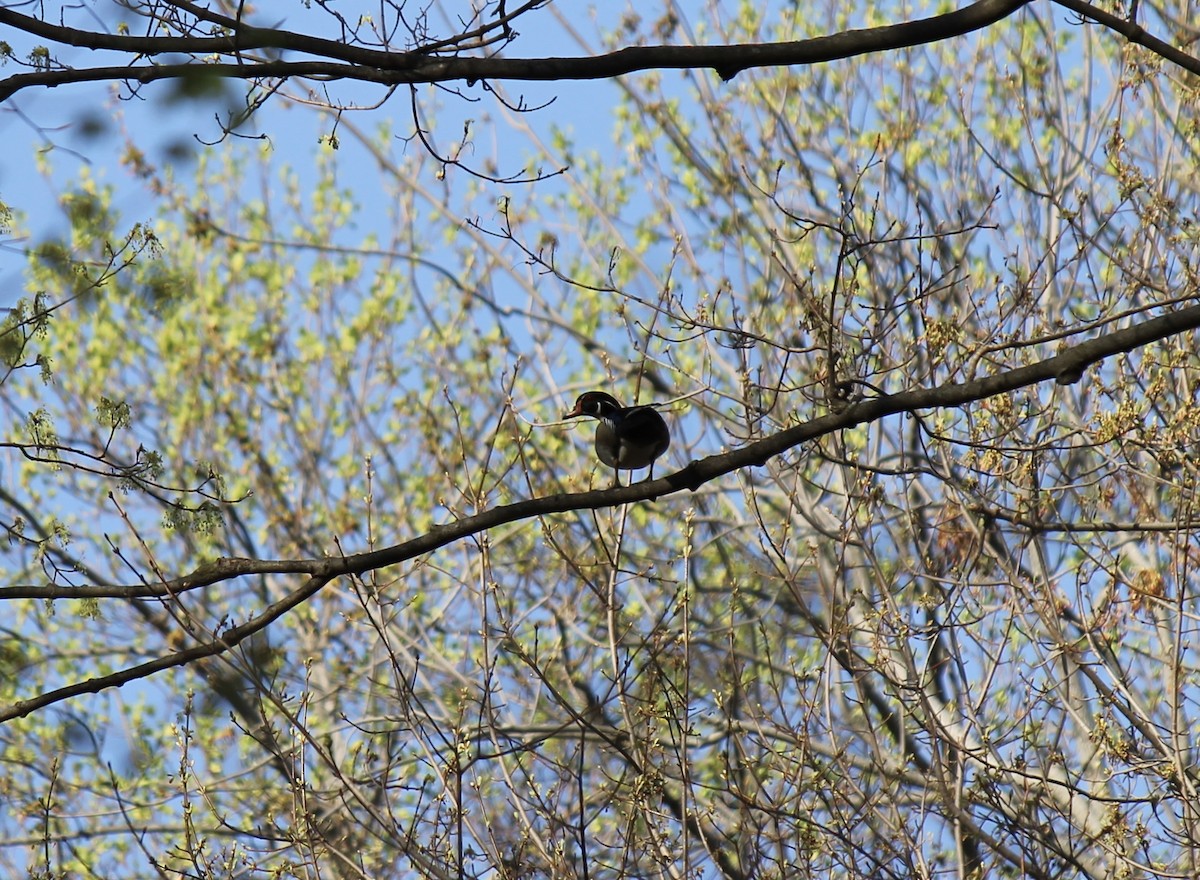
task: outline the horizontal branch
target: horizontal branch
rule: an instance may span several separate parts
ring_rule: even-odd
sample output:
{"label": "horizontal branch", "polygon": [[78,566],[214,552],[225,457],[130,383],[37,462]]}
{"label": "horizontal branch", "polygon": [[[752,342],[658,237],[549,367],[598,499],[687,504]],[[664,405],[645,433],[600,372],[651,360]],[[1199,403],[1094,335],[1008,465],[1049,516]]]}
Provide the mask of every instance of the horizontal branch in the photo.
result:
{"label": "horizontal branch", "polygon": [[[50,23],[0,7],[0,23],[59,44],[124,53],[132,57],[152,57],[167,53],[236,58],[237,62],[127,65],[40,71],[12,75],[0,81],[0,102],[32,86],[54,87],[84,81],[127,81],[139,83],[204,75],[234,79],[305,77],[354,80],[391,85],[456,81],[542,81],[603,79],[651,69],[713,69],[726,81],[748,68],[814,64],[945,40],[986,27],[1015,13],[1030,0],[979,0],[965,8],[919,20],[867,29],[857,29],[800,41],[760,44],[704,46],[638,46],[590,57],[507,58],[436,55],[419,50],[394,52],[365,48],[282,30],[243,26],[233,35],[217,37],[167,36],[133,36],[84,31]],[[241,53],[261,50],[293,51],[321,57],[323,61],[249,60]]]}

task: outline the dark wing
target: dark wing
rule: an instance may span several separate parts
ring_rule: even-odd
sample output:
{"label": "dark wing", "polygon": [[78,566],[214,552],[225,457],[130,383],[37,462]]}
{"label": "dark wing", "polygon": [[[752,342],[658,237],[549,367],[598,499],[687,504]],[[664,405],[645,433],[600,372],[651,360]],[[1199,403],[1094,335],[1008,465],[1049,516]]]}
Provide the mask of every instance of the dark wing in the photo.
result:
{"label": "dark wing", "polygon": [[654,446],[653,458],[657,458],[667,450],[670,444],[670,434],[666,423],[658,411],[651,406],[645,405],[628,408],[622,416],[623,433],[638,445]]}

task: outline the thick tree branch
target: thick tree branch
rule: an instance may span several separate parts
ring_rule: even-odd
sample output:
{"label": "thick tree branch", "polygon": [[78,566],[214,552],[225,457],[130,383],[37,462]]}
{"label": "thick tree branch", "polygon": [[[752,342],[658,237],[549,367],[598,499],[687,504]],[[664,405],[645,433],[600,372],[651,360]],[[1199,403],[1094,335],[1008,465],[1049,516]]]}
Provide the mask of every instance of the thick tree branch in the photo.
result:
{"label": "thick tree branch", "polygon": [[856,403],[839,412],[822,416],[732,451],[694,461],[681,470],[654,481],[582,493],[555,495],[512,503],[453,522],[437,525],[415,539],[381,550],[336,558],[277,560],[225,558],[200,566],[194,572],[166,583],[111,586],[58,587],[26,585],[0,588],[0,601],[18,599],[115,598],[164,598],[246,575],[299,574],[329,580],[342,575],[356,574],[404,562],[470,535],[519,520],[568,511],[605,508],[694,490],[719,477],[748,466],[757,466],[808,441],[895,414],[962,405],[1050,380],[1062,385],[1078,379],[1087,368],[1112,355],[1127,352],[1200,327],[1200,305],[1177,310],[1078,344],[1058,355],[1030,365],[972,381],[886,395]]}
{"label": "thick tree branch", "polygon": [[[799,41],[764,44],[708,46],[634,46],[596,57],[527,58],[437,56],[420,49],[407,52],[387,52],[276,29],[242,26],[234,35],[218,37],[164,36],[128,36],[77,30],[0,8],[0,23],[63,45],[120,52],[133,57],[151,57],[166,53],[239,58],[238,62],[126,65],[30,72],[0,79],[0,102],[31,86],[55,87],[83,81],[130,81],[139,83],[201,75],[243,79],[301,77],[356,80],[390,85],[455,81],[475,82],[483,80],[540,81],[603,79],[651,69],[713,69],[726,81],[748,68],[812,64],[944,40],[989,26],[1013,14],[1030,0],[981,0],[960,10],[915,21],[867,29],[860,29]],[[269,60],[250,64],[243,53],[264,50],[284,50],[318,56],[324,61]]]}
{"label": "thick tree branch", "polygon": [[112,674],[82,681],[41,694],[32,699],[18,701],[0,710],[0,723],[24,716],[47,706],[75,696],[98,692],[109,687],[117,687],[171,668],[185,665],[224,653],[255,633],[260,631],[288,611],[302,603],[321,589],[331,578],[312,577],[300,588],[267,608],[264,612],[239,626],[232,627],[215,639]]}
{"label": "thick tree branch", "polygon": [[1157,55],[1195,74],[1200,75],[1200,59],[1189,55],[1147,32],[1144,28],[1131,21],[1120,18],[1081,0],[1053,0],[1058,4],[1075,12],[1082,17],[1090,19],[1124,36],[1130,42],[1148,49]]}
{"label": "thick tree branch", "polygon": [[53,43],[95,50],[107,50],[133,56],[151,57],[168,53],[227,56],[267,49],[294,51],[355,64],[394,66],[421,54],[367,49],[328,39],[310,36],[286,30],[253,27],[247,24],[238,25],[235,33],[222,37],[192,36],[136,36],[82,30],[54,24],[35,17],[22,14],[10,8],[0,8],[0,23]]}
{"label": "thick tree branch", "polygon": [[249,574],[296,573],[309,576],[304,585],[247,622],[231,628],[213,640],[116,673],[69,685],[0,709],[0,724],[73,696],[96,692],[227,651],[317,593],[323,586],[341,575],[355,575],[408,561],[463,538],[508,523],[556,513],[601,508],[654,499],[698,487],[727,473],[758,464],[816,438],[900,413],[957,406],[1051,380],[1063,385],[1080,377],[1087,368],[1112,355],[1127,352],[1200,327],[1200,308],[1198,304],[1089,340],[1044,361],[977,380],[883,396],[859,402],[838,413],[822,416],[730,452],[695,461],[680,471],[657,480],[611,489],[536,498],[505,505],[453,522],[436,526],[421,536],[382,550],[329,559],[282,561],[223,559],[167,584],[119,588],[95,587],[64,591],[57,588],[12,587],[0,590],[0,599],[40,597],[104,597],[165,596]]}

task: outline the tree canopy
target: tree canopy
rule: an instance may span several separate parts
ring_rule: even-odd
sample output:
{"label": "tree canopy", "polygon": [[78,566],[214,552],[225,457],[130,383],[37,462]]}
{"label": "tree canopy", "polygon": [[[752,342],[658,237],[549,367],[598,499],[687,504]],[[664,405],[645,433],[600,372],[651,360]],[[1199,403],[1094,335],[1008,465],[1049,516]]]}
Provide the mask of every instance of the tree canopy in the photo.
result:
{"label": "tree canopy", "polygon": [[[0,96],[38,145],[6,158],[2,207],[10,307],[3,328],[0,598],[0,867],[29,877],[370,878],[1181,877],[1200,873],[1196,562],[1200,356],[1197,14],[1193,4],[981,1],[958,8],[844,3],[590,8],[566,2],[252,5],[104,1],[90,5],[12,4],[0,9]],[[590,388],[660,409],[673,441],[653,471],[614,476],[592,450],[593,424],[561,417]],[[55,189],[55,216],[13,194],[37,172]],[[80,140],[50,124],[44,95],[70,102]],[[155,152],[161,133],[195,137]]]}

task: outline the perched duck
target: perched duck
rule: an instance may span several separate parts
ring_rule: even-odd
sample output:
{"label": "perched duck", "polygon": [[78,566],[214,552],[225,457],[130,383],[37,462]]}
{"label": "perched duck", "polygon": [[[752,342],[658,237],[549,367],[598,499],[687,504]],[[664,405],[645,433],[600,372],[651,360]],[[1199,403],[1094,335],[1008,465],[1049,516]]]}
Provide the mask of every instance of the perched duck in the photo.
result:
{"label": "perched duck", "polygon": [[574,409],[564,414],[563,419],[589,416],[599,420],[595,437],[595,451],[601,462],[616,469],[632,470],[651,467],[649,478],[653,477],[653,462],[668,449],[670,442],[669,430],[661,415],[650,405],[623,407],[613,396],[601,391],[588,391],[578,396]]}

